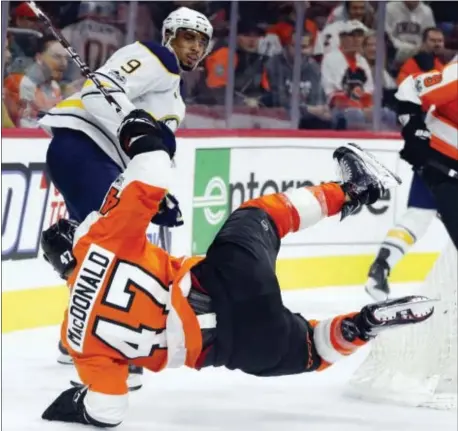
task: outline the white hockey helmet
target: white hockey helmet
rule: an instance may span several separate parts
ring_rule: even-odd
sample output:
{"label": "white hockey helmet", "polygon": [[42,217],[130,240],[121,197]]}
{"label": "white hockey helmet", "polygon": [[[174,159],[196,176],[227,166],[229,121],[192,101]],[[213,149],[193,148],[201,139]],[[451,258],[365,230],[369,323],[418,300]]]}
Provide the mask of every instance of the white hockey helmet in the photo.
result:
{"label": "white hockey helmet", "polygon": [[170,13],[164,21],[162,28],[162,44],[173,51],[173,49],[170,44],[171,40],[175,37],[179,29],[187,29],[196,31],[204,35],[208,38],[208,44],[205,52],[200,61],[209,54],[212,48],[213,27],[205,15],[201,13],[186,7],[181,7]]}

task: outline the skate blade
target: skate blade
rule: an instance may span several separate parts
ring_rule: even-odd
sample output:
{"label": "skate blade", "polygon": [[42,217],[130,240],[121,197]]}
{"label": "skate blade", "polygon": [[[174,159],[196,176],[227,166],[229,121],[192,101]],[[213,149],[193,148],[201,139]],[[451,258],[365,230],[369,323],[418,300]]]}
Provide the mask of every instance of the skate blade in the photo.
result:
{"label": "skate blade", "polygon": [[401,298],[396,302],[385,306],[381,305],[373,311],[373,318],[382,324],[382,322],[411,323],[421,322],[431,317],[434,311],[434,305],[439,301],[436,299],[432,299],[422,296],[411,296],[413,297]]}
{"label": "skate blade", "polygon": [[57,362],[62,365],[74,365],[72,357],[69,355],[62,354],[57,358]]}
{"label": "skate blade", "polygon": [[401,178],[390,170],[380,162],[370,153],[364,150],[356,144],[352,143],[349,143],[343,146],[353,151],[356,154],[363,160],[370,171],[380,182],[384,189],[390,189],[396,187],[402,183]]}

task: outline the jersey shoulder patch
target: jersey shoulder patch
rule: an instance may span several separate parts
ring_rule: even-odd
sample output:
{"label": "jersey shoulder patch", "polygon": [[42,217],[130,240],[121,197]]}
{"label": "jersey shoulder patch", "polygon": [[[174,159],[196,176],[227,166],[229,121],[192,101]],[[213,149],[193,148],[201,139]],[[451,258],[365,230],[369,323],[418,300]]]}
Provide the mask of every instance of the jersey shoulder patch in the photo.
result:
{"label": "jersey shoulder patch", "polygon": [[177,59],[173,53],[167,48],[155,42],[151,41],[140,41],[139,43],[145,47],[155,56],[156,56],[163,65],[167,70],[171,74],[179,75],[180,71]]}

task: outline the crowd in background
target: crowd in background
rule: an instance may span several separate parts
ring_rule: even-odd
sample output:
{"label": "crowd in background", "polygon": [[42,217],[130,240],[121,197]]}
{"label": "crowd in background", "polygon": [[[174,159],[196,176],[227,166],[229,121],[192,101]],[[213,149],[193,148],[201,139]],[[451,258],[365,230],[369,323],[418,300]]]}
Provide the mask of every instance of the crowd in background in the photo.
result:
{"label": "crowd in background", "polygon": [[[293,69],[295,53],[295,29],[297,2],[280,1],[272,2],[240,1],[238,9],[235,65],[233,127],[281,127],[289,122],[292,94],[299,93],[300,118],[298,128],[305,129],[369,130],[372,124],[376,52],[376,12],[379,2],[355,1],[307,1],[303,32],[300,42],[301,55],[299,88],[293,88]],[[37,127],[37,121],[43,113],[81,87],[84,80],[63,49],[45,30],[25,3],[10,2],[10,18],[4,55],[4,72],[2,114],[2,127]],[[407,75],[440,68],[458,52],[458,7],[447,2],[395,1],[386,4],[385,35],[385,67],[381,75],[383,80],[382,123],[386,130],[396,130],[395,102],[394,94],[398,85]],[[224,108],[229,71],[229,35],[231,3],[222,1],[172,1],[168,2],[139,2],[135,25],[135,40],[161,40],[161,22],[175,8],[185,6],[197,9],[208,16],[215,30],[213,51],[194,72],[184,74],[188,112],[187,127],[224,127]],[[126,43],[129,2],[59,1],[38,3],[93,71],[103,64],[113,52]]]}

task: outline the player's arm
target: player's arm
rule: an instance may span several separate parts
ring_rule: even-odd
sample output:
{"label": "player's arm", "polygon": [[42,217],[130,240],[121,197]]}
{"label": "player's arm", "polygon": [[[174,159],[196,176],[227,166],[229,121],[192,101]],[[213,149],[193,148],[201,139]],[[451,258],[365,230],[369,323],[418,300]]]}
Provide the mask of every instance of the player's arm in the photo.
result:
{"label": "player's arm", "polygon": [[[120,49],[108,60],[106,64],[95,72],[102,84],[120,105],[124,112],[128,113],[135,109],[132,101],[148,92],[155,91],[160,92],[167,91],[178,77],[178,64],[174,65],[176,70],[170,65],[166,66],[164,62],[172,60],[167,56],[165,60],[156,55],[145,46],[137,42]],[[121,121],[115,111],[109,108],[105,100],[91,80],[87,80],[82,87],[81,98],[86,110],[98,120],[107,130],[114,131],[118,129]]]}
{"label": "player's arm", "polygon": [[424,117],[426,112],[434,105],[438,106],[455,100],[457,96],[457,83],[458,81],[456,64],[450,64],[441,72],[437,71],[433,71],[419,75],[415,77],[411,76],[407,77],[401,84],[396,94],[398,101],[398,117],[402,127],[402,135],[406,144],[400,154],[402,158],[415,167],[419,167],[424,166],[425,162],[431,157],[431,148],[429,144],[431,135],[425,123]]}
{"label": "player's arm", "polygon": [[123,150],[131,160],[128,164],[126,169],[111,186],[100,209],[96,221],[86,219],[84,223],[90,223],[91,236],[105,242],[110,242],[111,252],[120,252],[126,247],[142,246],[146,241],[145,234],[150,221],[161,209],[170,187],[172,172],[172,165],[171,160],[175,151],[175,147],[165,143],[158,122],[142,110],[133,110],[123,121],[118,132],[118,136]]}

